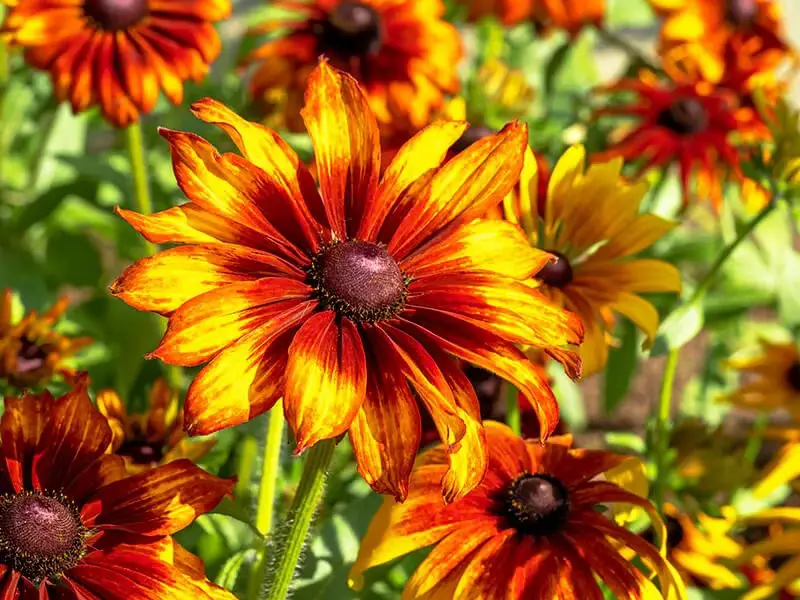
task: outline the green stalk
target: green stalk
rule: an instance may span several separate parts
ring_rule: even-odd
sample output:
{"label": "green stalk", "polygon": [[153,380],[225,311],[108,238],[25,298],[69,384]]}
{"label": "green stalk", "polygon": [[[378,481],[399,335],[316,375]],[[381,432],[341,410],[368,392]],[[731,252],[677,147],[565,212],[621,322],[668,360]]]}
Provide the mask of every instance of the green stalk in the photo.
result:
{"label": "green stalk", "polygon": [[[153,206],[150,193],[141,126],[140,122],[136,121],[127,128],[126,132],[135,200],[138,211],[146,215],[152,214]],[[146,240],[144,241],[149,255],[153,255],[157,250],[156,245]]]}
{"label": "green stalk", "polygon": [[282,547],[282,552],[273,571],[268,574],[269,584],[265,600],[283,600],[287,597],[300,556],[316,509],[323,496],[325,476],[331,461],[336,443],[333,438],[319,442],[309,450],[300,482],[287,522],[289,529],[286,537],[276,549]]}
{"label": "green stalk", "polygon": [[506,423],[516,435],[521,435],[521,419],[519,401],[519,390],[512,384],[508,383],[505,384],[506,406]]}
{"label": "green stalk", "polygon": [[[667,474],[666,455],[669,449],[669,440],[671,427],[670,418],[671,402],[680,349],[676,348],[670,351],[666,362],[660,395],[655,432],[655,454],[654,459],[656,470],[656,477],[653,490],[653,499],[656,506],[660,511],[663,506]],[[699,284],[690,298],[688,304],[700,301],[713,283],[722,267],[735,250],[772,211],[777,206],[778,198],[774,197],[744,228],[733,242],[723,249]]]}
{"label": "green stalk", "polygon": [[656,73],[663,73],[663,69],[646,56],[630,42],[617,34],[603,27],[597,27],[596,30],[601,40],[607,44],[623,51],[633,60],[640,63],[648,69]]}

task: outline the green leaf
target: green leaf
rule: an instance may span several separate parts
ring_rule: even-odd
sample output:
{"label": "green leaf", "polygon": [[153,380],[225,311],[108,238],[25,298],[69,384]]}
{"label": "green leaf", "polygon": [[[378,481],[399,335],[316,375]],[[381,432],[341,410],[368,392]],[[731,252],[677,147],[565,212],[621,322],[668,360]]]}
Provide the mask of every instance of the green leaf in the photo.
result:
{"label": "green leaf", "polygon": [[23,207],[17,215],[13,226],[17,231],[24,232],[37,223],[44,220],[60,207],[63,201],[72,196],[83,198],[92,197],[96,192],[96,185],[84,179],[80,179],[72,183],[54,187],[43,193],[34,200]]}
{"label": "green leaf", "polygon": [[215,581],[218,585],[230,590],[234,590],[238,577],[239,573],[246,561],[255,561],[256,551],[252,549],[245,549],[234,554],[225,561],[218,574]]}
{"label": "green leaf", "polygon": [[87,119],[85,114],[73,115],[68,104],[63,103],[57,110],[49,133],[37,158],[37,163],[33,183],[35,190],[45,190],[55,181],[66,172],[74,170],[62,164],[63,159],[59,160],[59,156],[77,155],[84,152],[87,127]]}
{"label": "green leaf", "polygon": [[610,348],[608,361],[604,376],[604,410],[606,415],[610,414],[626,396],[638,363],[638,344],[636,327],[626,319],[620,322],[614,333],[620,342],[620,347]]}
{"label": "green leaf", "polygon": [[798,291],[800,287],[800,256],[789,247],[784,250],[784,259],[777,267],[780,271],[778,279],[781,283],[777,287],[778,314],[783,324],[789,327],[794,327],[800,325],[800,295]]}
{"label": "green leaf", "polygon": [[701,302],[695,302],[680,306],[669,315],[663,322],[651,350],[651,356],[655,357],[667,354],[668,352],[682,347],[694,338],[702,329],[704,322],[704,316]]}
{"label": "green leaf", "polygon": [[568,58],[573,47],[572,41],[567,39],[559,46],[551,56],[546,66],[544,74],[544,83],[543,88],[545,94],[550,94],[554,89],[556,78],[561,72]]}
{"label": "green leaf", "polygon": [[47,242],[46,259],[48,269],[52,276],[63,282],[81,286],[95,286],[99,284],[102,274],[102,264],[99,252],[87,236],[64,231],[56,231],[49,238]]}

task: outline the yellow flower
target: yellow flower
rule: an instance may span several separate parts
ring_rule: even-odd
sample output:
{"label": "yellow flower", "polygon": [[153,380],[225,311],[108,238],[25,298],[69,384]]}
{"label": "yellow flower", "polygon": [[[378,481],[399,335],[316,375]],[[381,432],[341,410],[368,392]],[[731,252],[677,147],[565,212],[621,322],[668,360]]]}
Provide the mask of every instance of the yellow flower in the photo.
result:
{"label": "yellow flower", "polygon": [[654,306],[638,294],[653,292],[679,292],[681,285],[679,271],[672,265],[656,259],[637,259],[633,256],[648,247],[672,229],[676,224],[654,215],[639,213],[639,205],[648,187],[644,181],[628,181],[621,175],[622,159],[617,158],[585,168],[586,153],[582,146],[573,146],[559,160],[550,177],[546,198],[539,198],[537,162],[531,150],[527,151],[519,187],[505,199],[504,213],[507,219],[523,228],[533,246],[545,250],[554,256],[553,262],[544,267],[531,281],[542,293],[582,318],[587,336],[580,350],[585,375],[597,372],[606,364],[615,313],[620,313],[635,323],[652,342],[659,324],[658,314]]}
{"label": "yellow flower", "polygon": [[754,584],[748,592],[742,596],[741,600],[764,600],[775,598],[778,593],[781,599],[796,597],[800,592],[796,580],[800,579],[800,507],[779,507],[762,511],[756,514],[740,518],[737,523],[751,527],[766,526],[768,536],[749,545],[736,558],[736,563]]}

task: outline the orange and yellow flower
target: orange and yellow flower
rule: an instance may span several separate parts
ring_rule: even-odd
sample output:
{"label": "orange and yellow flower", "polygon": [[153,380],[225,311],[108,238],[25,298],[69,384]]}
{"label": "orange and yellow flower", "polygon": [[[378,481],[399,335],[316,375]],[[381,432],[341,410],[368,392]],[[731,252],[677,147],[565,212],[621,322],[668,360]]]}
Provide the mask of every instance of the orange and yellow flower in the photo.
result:
{"label": "orange and yellow flower", "polygon": [[183,244],[134,263],[112,287],[112,292],[134,307],[170,316],[168,330],[153,356],[172,364],[195,365],[209,361],[190,386],[185,406],[186,426],[192,434],[205,434],[244,422],[267,410],[280,398],[299,450],[349,431],[361,473],[374,488],[403,498],[420,438],[420,415],[409,381],[432,416],[451,453],[452,467],[443,483],[446,495],[453,500],[476,486],[485,470],[485,451],[477,397],[453,356],[495,372],[522,390],[533,402],[544,436],[556,426],[558,409],[549,384],[516,346],[524,343],[557,355],[576,377],[579,359],[561,346],[580,343],[583,333],[579,318],[551,304],[543,295],[522,283],[551,260],[548,254],[531,248],[516,225],[478,219],[509,192],[518,179],[527,138],[526,126],[513,123],[440,166],[448,148],[464,133],[465,123],[437,122],[426,128],[401,149],[382,175],[378,125],[356,80],[321,63],[311,76],[303,116],[314,146],[320,190],[294,152],[273,131],[245,120],[212,99],[201,100],[192,107],[199,119],[221,126],[245,155],[221,154],[194,134],[161,130],[171,147],[177,181],[191,202],[150,216],[120,210],[122,216],[151,242]]}
{"label": "orange and yellow flower", "polygon": [[706,78],[715,83],[722,81],[728,62],[732,59],[743,67],[758,72],[771,71],[781,63],[791,52],[782,32],[782,11],[778,1],[772,0],[650,0],[650,4],[664,21],[661,31],[662,54],[670,54],[674,49],[692,55]]}
{"label": "orange and yellow flower", "polygon": [[138,120],[141,114],[153,111],[161,89],[172,103],[181,104],[183,97],[183,82],[187,80],[201,81],[220,51],[220,41],[212,22],[227,18],[231,10],[230,0],[63,0],[56,2],[45,0],[18,0],[8,13],[2,31],[9,43],[26,48],[26,61],[34,67],[50,72],[58,100],[69,100],[75,112],[81,112],[98,104],[105,119],[114,126],[125,127]]}
{"label": "orange and yellow flower", "polygon": [[337,68],[351,74],[362,87],[384,135],[391,136],[395,130],[415,131],[430,122],[432,114],[441,108],[445,94],[456,93],[459,87],[457,68],[462,52],[459,34],[453,26],[442,19],[444,6],[441,0],[316,0],[306,3],[288,0],[280,0],[274,6],[297,11],[295,19],[266,23],[258,32],[286,28],[286,35],[263,45],[250,54],[246,62],[258,64],[251,83],[251,90],[257,103],[263,104],[266,112],[274,115],[267,122],[273,126],[302,132],[303,124],[300,114],[309,75],[323,54]]}
{"label": "orange and yellow flower", "polygon": [[12,323],[12,310],[13,296],[11,290],[5,289],[0,296],[0,380],[4,380],[14,387],[25,388],[46,384],[56,375],[67,377],[74,375],[74,371],[64,363],[65,359],[92,342],[88,337],[70,338],[55,331],[53,327],[63,314],[68,306],[67,297],[60,298],[50,309],[40,316],[34,311],[29,312],[17,323]]}
{"label": "orange and yellow flower", "polygon": [[113,433],[112,451],[125,459],[128,469],[134,473],[182,458],[195,462],[205,456],[214,444],[214,440],[191,441],[183,430],[183,411],[179,407],[177,393],[172,390],[164,379],[158,378],[151,389],[148,410],[143,414],[128,414],[126,406],[114,390],[101,390],[97,396],[97,404],[100,411],[107,419]]}
{"label": "orange and yellow flower", "polygon": [[546,251],[555,256],[554,260],[533,276],[530,283],[556,303],[579,315],[586,330],[586,339],[580,350],[585,375],[599,371],[606,364],[616,312],[632,320],[652,341],[659,324],[658,313],[653,305],[638,294],[653,292],[679,292],[681,283],[678,269],[661,260],[632,258],[671,230],[677,224],[654,215],[639,213],[639,206],[647,190],[645,181],[630,182],[620,175],[623,164],[621,158],[585,167],[586,153],[582,146],[574,146],[559,159],[550,176],[546,197],[540,197],[537,161],[528,149],[518,188],[505,201],[505,219],[522,226],[532,246]]}
{"label": "orange and yellow flower", "polygon": [[678,576],[652,544],[623,527],[598,507],[632,505],[644,508],[654,519],[661,534],[664,528],[653,506],[645,499],[601,477],[631,458],[602,451],[573,449],[569,437],[555,437],[545,443],[538,440],[524,441],[503,424],[486,422],[486,431],[490,465],[482,484],[459,501],[446,505],[439,494],[438,481],[447,468],[445,451],[440,446],[422,454],[413,473],[409,497],[403,504],[387,497],[369,527],[350,575],[351,586],[359,588],[364,570],[428,546],[435,546],[406,584],[402,599],[504,600],[531,599],[566,600],[579,599],[598,600],[604,597],[594,577],[603,582],[618,598],[662,598],[649,578],[619,552],[627,547],[658,575],[665,597],[682,598],[686,595]]}
{"label": "orange and yellow flower", "polygon": [[563,30],[574,36],[586,25],[596,25],[602,23],[605,14],[606,0],[463,0],[468,8],[468,19],[475,20],[491,15],[496,17],[507,26],[527,21],[531,22],[540,30],[545,32],[555,29]]}
{"label": "orange and yellow flower", "polygon": [[48,392],[5,398],[5,410],[0,423],[0,588],[4,598],[37,598],[41,600],[127,600],[134,598],[145,600],[236,600],[232,594],[206,580],[201,561],[175,542],[170,535],[189,525],[198,516],[209,511],[232,491],[233,482],[210,475],[188,461],[178,461],[135,475],[128,475],[121,457],[107,453],[114,437],[106,421],[92,403],[86,391],[86,377],[79,377],[69,393],[55,401]]}
{"label": "orange and yellow flower", "polygon": [[749,590],[741,596],[742,600],[766,600],[774,598],[781,600],[790,600],[800,597],[800,526],[800,510],[796,507],[775,507],[739,518],[739,524],[754,529],[762,529],[766,531],[766,536],[744,547],[734,562],[747,576],[751,584]]}

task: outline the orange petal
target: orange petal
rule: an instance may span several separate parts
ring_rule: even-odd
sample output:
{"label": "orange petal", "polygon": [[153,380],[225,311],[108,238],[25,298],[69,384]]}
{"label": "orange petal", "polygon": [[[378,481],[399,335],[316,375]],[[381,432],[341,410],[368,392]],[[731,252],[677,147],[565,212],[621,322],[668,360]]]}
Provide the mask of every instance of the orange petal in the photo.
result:
{"label": "orange petal", "polygon": [[376,190],[380,165],[380,141],[377,122],[359,85],[352,77],[329,67],[327,61],[323,59],[309,77],[305,105],[301,113],[312,141],[322,197],[331,227],[340,239],[347,239],[355,235],[361,223],[366,205]]}
{"label": "orange petal", "polygon": [[308,318],[296,335],[289,349],[284,402],[286,417],[295,435],[298,453],[321,440],[335,437],[345,432],[361,408],[365,398],[367,381],[367,366],[363,344],[357,327],[347,318],[339,319],[334,311],[325,310]]}
{"label": "orange petal", "polygon": [[100,390],[97,394],[96,402],[99,411],[105,416],[112,431],[113,438],[112,443],[112,449],[115,451],[121,446],[125,438],[128,419],[127,411],[124,404],[119,396],[114,390]]}
{"label": "orange petal", "polygon": [[210,511],[226,496],[231,496],[234,485],[234,480],[221,479],[206,472],[187,460],[178,460],[110,484],[98,490],[82,509],[80,514],[91,519],[92,526],[150,536],[169,535],[186,527],[199,516]]}
{"label": "orange petal", "polygon": [[[461,578],[455,591],[454,600],[468,600],[474,598],[504,598],[506,594],[516,567],[515,552],[518,541],[519,535],[513,528],[509,528],[488,539],[471,558],[470,562],[464,567],[464,574]],[[545,596],[536,596],[542,598]]]}
{"label": "orange petal", "polygon": [[531,472],[531,465],[528,455],[525,442],[506,425],[495,421],[484,421],[486,441],[489,452],[489,469],[503,480],[512,481],[524,473]]}
{"label": "orange petal", "polygon": [[25,486],[25,470],[36,449],[55,401],[50,392],[46,391],[38,394],[24,394],[21,398],[5,397],[5,410],[0,421],[0,436],[8,474],[16,492],[20,492]]}

